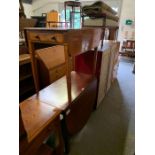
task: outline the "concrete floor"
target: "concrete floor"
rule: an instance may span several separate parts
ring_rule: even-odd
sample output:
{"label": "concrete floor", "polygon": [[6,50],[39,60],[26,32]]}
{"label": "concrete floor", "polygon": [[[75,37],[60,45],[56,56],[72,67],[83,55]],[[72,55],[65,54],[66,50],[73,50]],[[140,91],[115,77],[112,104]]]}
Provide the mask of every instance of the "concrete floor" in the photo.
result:
{"label": "concrete floor", "polygon": [[135,77],[132,72],[133,66],[133,62],[122,59],[120,63],[118,73],[118,77],[116,81],[112,84],[111,88],[101,104],[97,110],[93,112],[89,119],[87,123],[81,131],[71,139],[70,143],[71,149],[69,155],[134,155],[134,120],[135,110],[134,112],[135,106],[135,82],[134,84]]}

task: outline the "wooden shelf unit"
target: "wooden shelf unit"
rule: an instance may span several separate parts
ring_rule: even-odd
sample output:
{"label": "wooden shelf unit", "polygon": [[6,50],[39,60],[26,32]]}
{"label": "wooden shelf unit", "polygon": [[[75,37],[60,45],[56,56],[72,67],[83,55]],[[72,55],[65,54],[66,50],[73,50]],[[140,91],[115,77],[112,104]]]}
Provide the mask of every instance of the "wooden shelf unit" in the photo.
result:
{"label": "wooden shelf unit", "polygon": [[33,79],[31,68],[30,55],[28,54],[20,54],[19,57],[19,98],[20,102],[30,96],[34,94],[35,93],[35,89]]}

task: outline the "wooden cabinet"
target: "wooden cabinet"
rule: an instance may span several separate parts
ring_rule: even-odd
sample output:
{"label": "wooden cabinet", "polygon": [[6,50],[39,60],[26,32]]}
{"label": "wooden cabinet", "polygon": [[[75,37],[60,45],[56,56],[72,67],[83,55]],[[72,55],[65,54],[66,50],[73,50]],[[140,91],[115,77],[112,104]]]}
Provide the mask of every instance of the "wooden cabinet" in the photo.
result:
{"label": "wooden cabinet", "polygon": [[50,74],[50,82],[53,82],[65,75],[66,71],[66,67],[65,64],[61,64],[61,65],[51,70],[49,74]]}
{"label": "wooden cabinet", "polygon": [[66,71],[66,65],[64,63],[54,67],[55,68],[49,68],[51,69],[46,68],[45,64],[44,64],[41,62],[40,61],[38,66],[39,72],[39,79],[40,87],[43,88],[54,82],[59,79],[63,76],[65,75]]}
{"label": "wooden cabinet", "polygon": [[[117,68],[118,64],[119,42],[113,41],[104,41],[103,45],[104,45],[101,49],[99,45],[97,57],[96,74],[98,81],[98,90],[97,105],[95,106],[99,106],[99,105],[110,88],[112,82],[116,76],[117,71],[118,67]],[[75,61],[75,70],[79,72],[90,74],[94,73],[93,72],[92,61],[93,63],[93,55],[94,55],[93,51],[89,51],[78,56],[76,56]]]}
{"label": "wooden cabinet", "polygon": [[[55,107],[57,109],[61,110],[62,121],[62,127],[63,135],[66,147],[65,146],[66,152],[67,152],[69,145],[68,146],[69,143],[68,138],[81,130],[87,121],[93,110],[94,105],[96,100],[97,90],[96,92],[97,86],[97,79],[91,75],[80,73],[73,71],[71,73],[71,77],[70,92],[68,92],[68,83],[66,76],[64,76],[50,85],[39,91],[38,97],[36,94],[31,97],[29,102],[33,101],[30,108],[32,109],[32,104],[36,104],[36,101],[40,103],[45,103],[49,106]],[[68,93],[70,96],[70,102],[68,98],[68,97]],[[46,112],[46,107],[44,108]],[[38,124],[37,121],[36,124]]]}
{"label": "wooden cabinet", "polygon": [[[95,29],[91,28],[77,29],[47,29],[28,28],[26,31],[28,41],[29,51],[31,55],[33,73],[35,84],[37,94],[32,97],[38,101],[51,105],[62,111],[61,115],[63,116],[62,121],[63,132],[65,142],[65,146],[66,153],[68,150],[68,144],[67,140],[68,136],[74,135],[76,133],[82,128],[88,119],[94,106],[96,100],[97,88],[97,80],[95,76],[96,61],[97,49],[102,33],[102,29],[99,28]],[[92,70],[92,74],[85,74],[77,72],[71,72],[71,64],[70,60],[74,61],[75,56],[90,50],[94,50],[93,53]],[[54,82],[40,91],[39,80],[37,69],[37,65],[35,55],[38,51],[37,57],[39,61],[48,69],[44,72],[48,72],[48,77],[52,76],[52,72],[57,76],[61,75],[64,71],[63,67],[63,63],[65,63],[65,70],[66,75],[59,79]],[[35,50],[35,43],[53,44],[57,44],[60,46],[55,46],[38,50]],[[52,34],[55,39],[50,40]],[[60,34],[58,38],[56,38],[56,34]],[[64,50],[60,50],[63,46]],[[55,53],[55,48],[58,49]],[[50,61],[44,61],[44,57],[46,60]],[[59,61],[59,64],[55,63]]]}
{"label": "wooden cabinet", "polygon": [[50,47],[37,50],[35,52],[37,56],[38,60],[39,78],[41,88],[45,88],[44,87],[49,85],[60,78],[65,75],[66,71],[65,58],[63,52],[64,54],[64,47],[62,46],[52,46],[54,47]]}
{"label": "wooden cabinet", "polygon": [[102,101],[105,96],[107,92],[108,75],[109,70],[110,54],[110,49],[108,48],[106,49],[105,49],[103,53],[100,54],[101,59],[100,74],[98,78],[99,78],[98,88],[98,92],[97,105],[98,106],[101,101]]}
{"label": "wooden cabinet", "polygon": [[35,89],[33,79],[32,73],[31,69],[30,56],[29,54],[23,54],[19,55],[19,98],[20,102],[30,96],[35,93]]}
{"label": "wooden cabinet", "polygon": [[[83,128],[90,116],[93,110],[93,106],[94,108],[97,92],[97,80],[98,79],[94,78],[85,86],[87,87],[83,87],[82,91],[78,97],[74,100],[73,101],[71,106],[66,111],[66,125],[69,136],[75,135],[77,133]],[[82,83],[82,80],[81,81]]]}

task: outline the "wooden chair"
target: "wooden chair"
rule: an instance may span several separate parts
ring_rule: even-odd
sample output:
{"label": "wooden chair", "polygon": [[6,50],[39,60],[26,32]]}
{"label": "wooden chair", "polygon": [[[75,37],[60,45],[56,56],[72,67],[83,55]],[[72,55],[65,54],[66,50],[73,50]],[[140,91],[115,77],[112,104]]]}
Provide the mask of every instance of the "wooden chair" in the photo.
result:
{"label": "wooden chair", "polygon": [[123,42],[122,50],[121,54],[126,54],[124,55],[135,57],[135,41],[133,40],[127,40]]}
{"label": "wooden chair", "polygon": [[[57,27],[58,25],[58,23],[57,23],[59,20],[59,13],[55,10],[51,10],[53,11],[48,12],[46,16],[46,20],[47,22],[46,27]],[[49,23],[48,24],[48,22],[49,22]],[[51,22],[51,23],[50,24],[50,22]],[[52,24],[52,22],[53,22],[53,23]],[[54,22],[55,22],[55,23],[54,24]]]}

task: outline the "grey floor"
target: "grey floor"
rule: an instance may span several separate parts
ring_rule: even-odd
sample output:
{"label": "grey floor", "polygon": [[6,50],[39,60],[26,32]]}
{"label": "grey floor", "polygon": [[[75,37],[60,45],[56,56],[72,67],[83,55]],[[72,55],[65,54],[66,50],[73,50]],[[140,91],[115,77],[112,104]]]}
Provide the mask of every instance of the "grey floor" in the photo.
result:
{"label": "grey floor", "polygon": [[135,77],[132,72],[133,66],[133,62],[124,60],[126,59],[121,59],[118,72],[118,77],[116,81],[112,84],[111,88],[101,104],[97,110],[92,113],[87,123],[81,131],[71,139],[70,143],[71,149],[69,155],[134,155],[134,124],[135,110],[134,112],[135,106],[135,82],[134,84]]}

